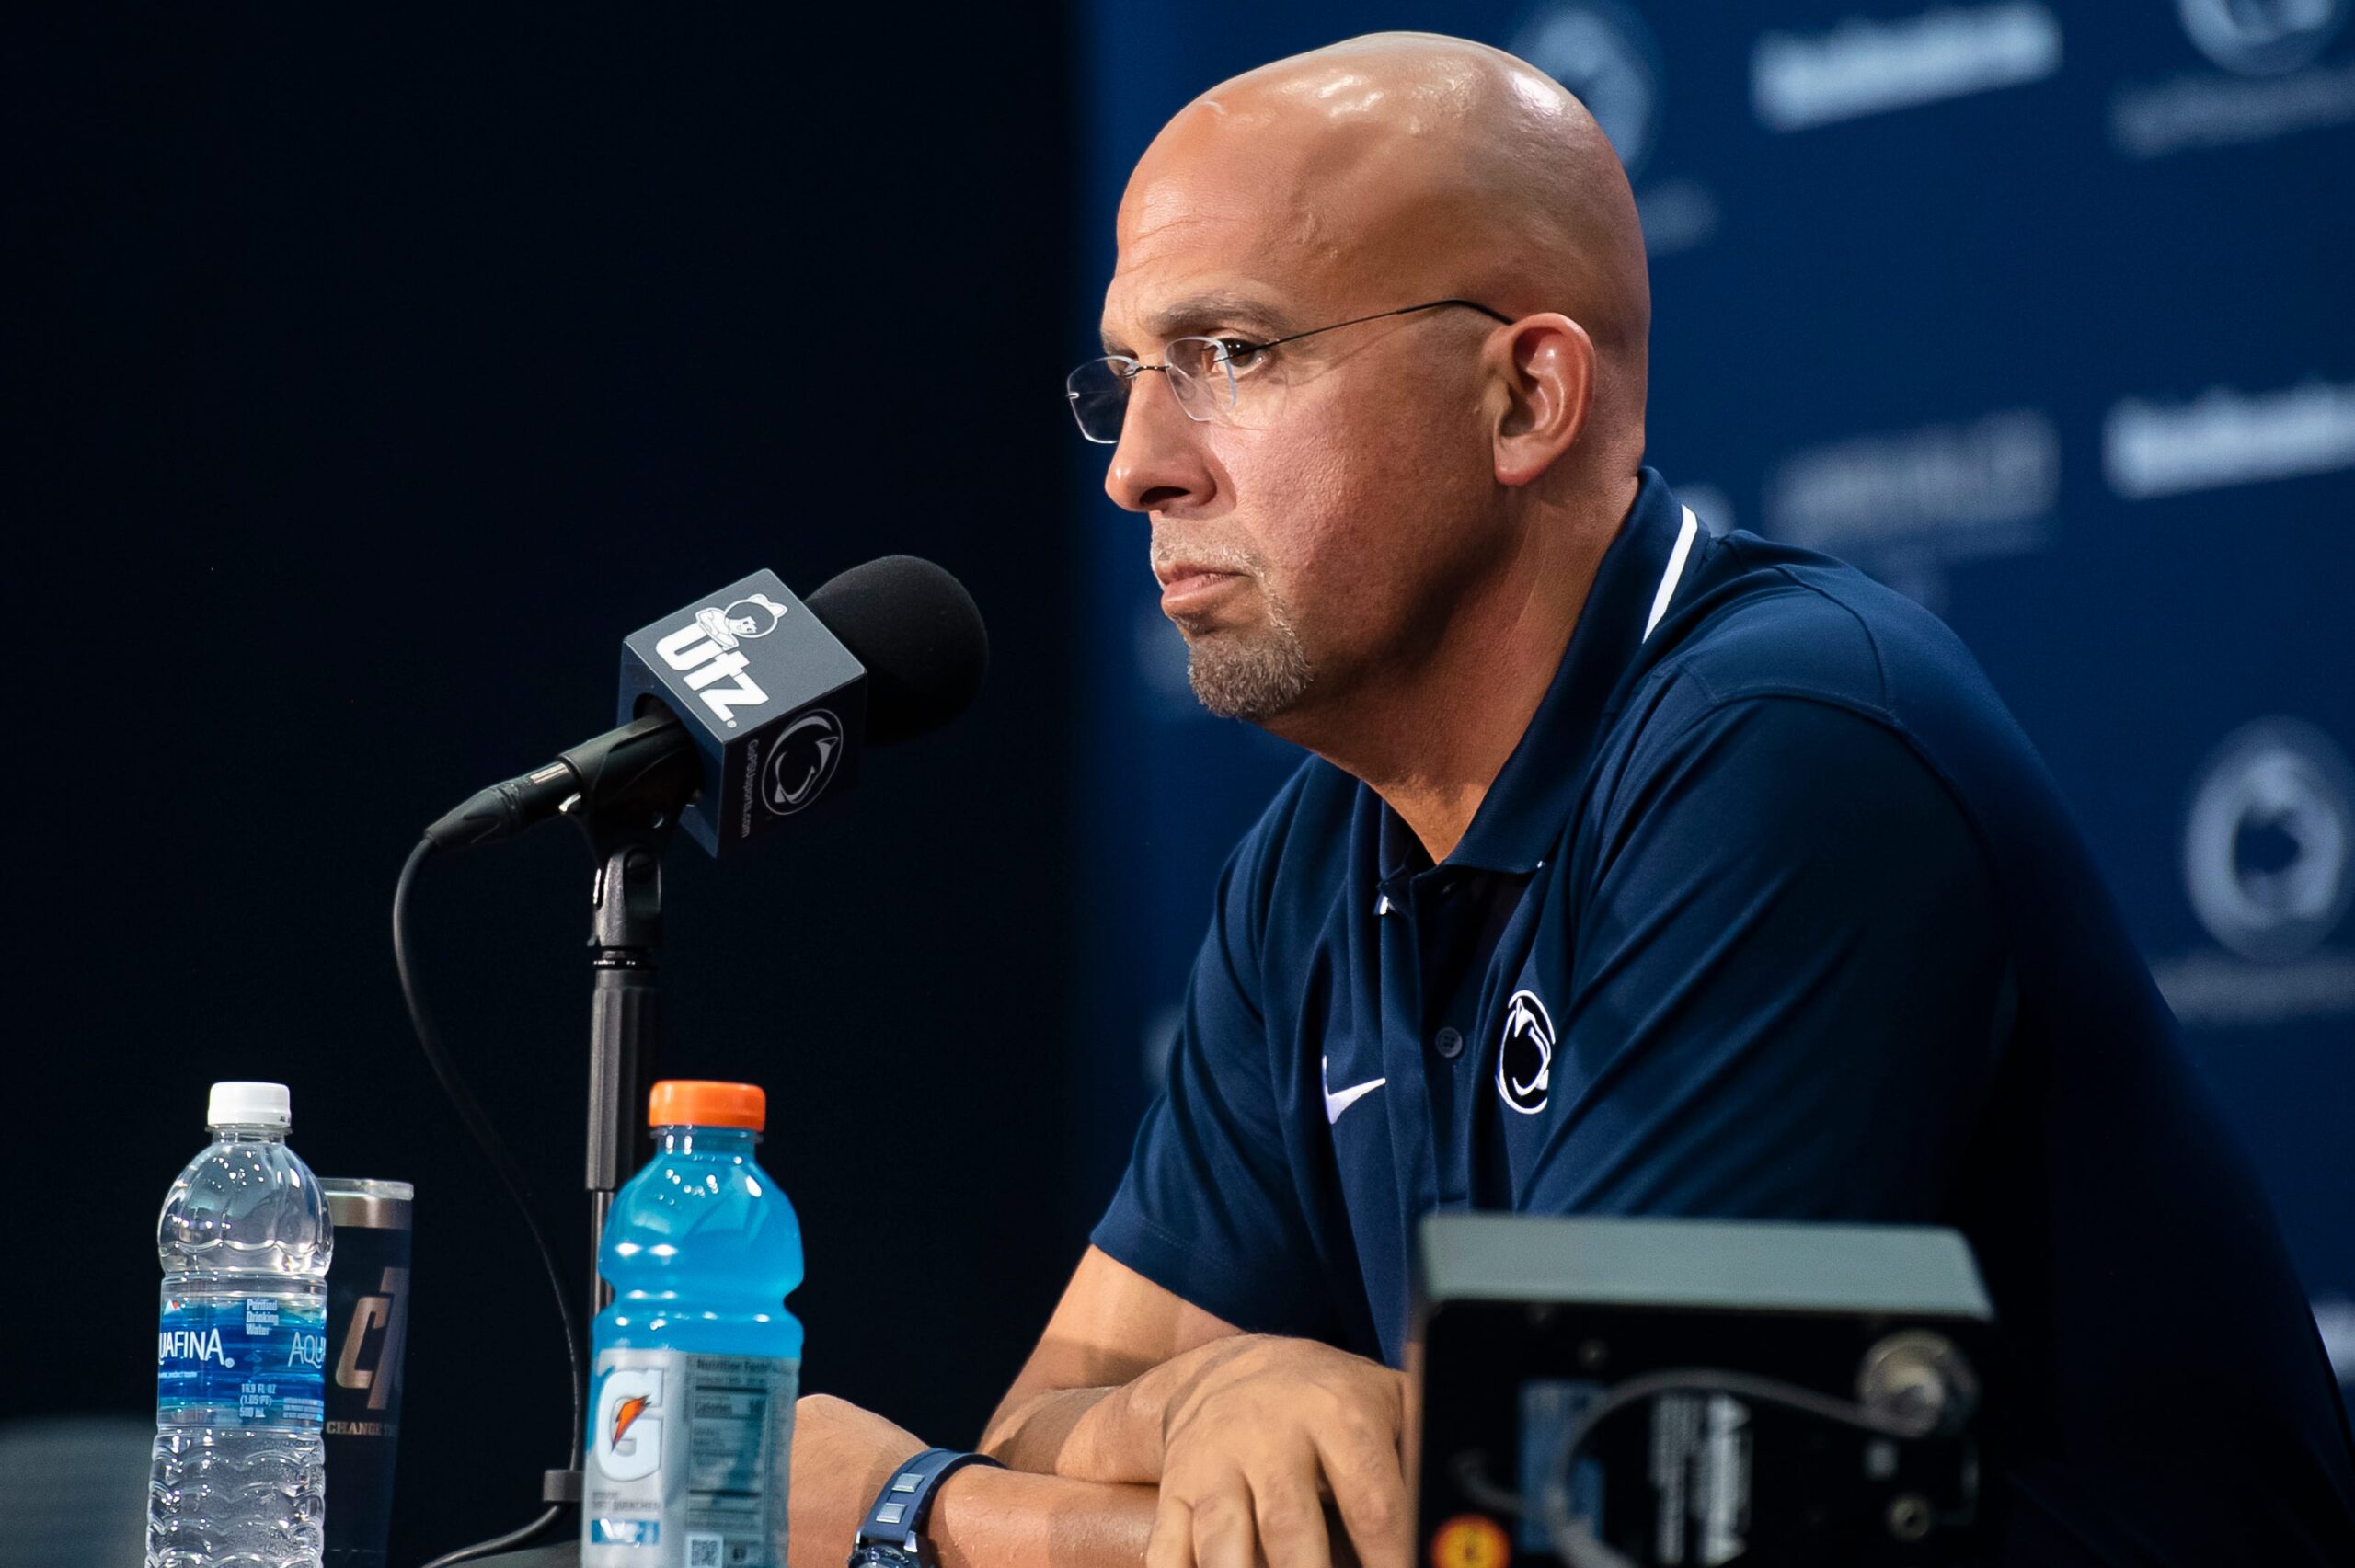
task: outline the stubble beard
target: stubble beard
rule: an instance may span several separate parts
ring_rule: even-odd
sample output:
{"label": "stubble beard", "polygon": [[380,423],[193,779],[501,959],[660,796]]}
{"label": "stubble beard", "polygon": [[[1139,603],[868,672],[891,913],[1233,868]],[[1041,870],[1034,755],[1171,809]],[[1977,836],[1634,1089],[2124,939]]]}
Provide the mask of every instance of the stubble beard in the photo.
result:
{"label": "stubble beard", "polygon": [[1250,547],[1199,541],[1181,548],[1166,537],[1155,536],[1150,554],[1157,576],[1180,563],[1234,573],[1248,580],[1257,589],[1264,615],[1255,624],[1221,624],[1214,615],[1171,617],[1187,643],[1189,685],[1199,702],[1213,715],[1260,724],[1293,707],[1309,692],[1314,673],[1287,601],[1269,587],[1265,561]]}
{"label": "stubble beard", "polygon": [[1267,616],[1260,625],[1188,635],[1188,680],[1195,697],[1212,715],[1261,723],[1292,708],[1305,695],[1313,682],[1313,670],[1286,606],[1258,582]]}

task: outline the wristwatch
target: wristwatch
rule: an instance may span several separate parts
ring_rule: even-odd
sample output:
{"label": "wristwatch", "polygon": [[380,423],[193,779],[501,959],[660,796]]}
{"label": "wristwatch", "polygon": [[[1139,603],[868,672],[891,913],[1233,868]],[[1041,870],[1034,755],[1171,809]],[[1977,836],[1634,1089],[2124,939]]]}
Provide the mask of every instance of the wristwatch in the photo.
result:
{"label": "wristwatch", "polygon": [[859,1528],[848,1558],[847,1568],[936,1568],[936,1557],[923,1528],[937,1487],[950,1473],[971,1463],[999,1468],[999,1461],[979,1453],[936,1448],[925,1450],[899,1468],[881,1490]]}

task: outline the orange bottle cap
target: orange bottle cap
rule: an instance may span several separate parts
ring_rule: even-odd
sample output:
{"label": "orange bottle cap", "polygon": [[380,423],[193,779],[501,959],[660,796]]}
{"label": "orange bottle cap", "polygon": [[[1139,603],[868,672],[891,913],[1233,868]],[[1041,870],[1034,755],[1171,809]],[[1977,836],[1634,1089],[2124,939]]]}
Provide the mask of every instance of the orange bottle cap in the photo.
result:
{"label": "orange bottle cap", "polygon": [[705,1081],[668,1080],[658,1082],[649,1094],[649,1127],[702,1126],[764,1131],[765,1124],[765,1093],[758,1085]]}

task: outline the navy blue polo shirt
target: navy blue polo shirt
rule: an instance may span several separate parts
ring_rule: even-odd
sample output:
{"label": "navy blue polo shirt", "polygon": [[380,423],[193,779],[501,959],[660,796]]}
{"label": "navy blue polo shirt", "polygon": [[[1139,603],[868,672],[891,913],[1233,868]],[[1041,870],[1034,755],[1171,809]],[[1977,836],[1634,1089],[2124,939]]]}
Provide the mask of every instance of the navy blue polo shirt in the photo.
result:
{"label": "navy blue polo shirt", "polygon": [[1312,1336],[1399,1366],[1407,1325],[1409,1233],[1433,1209],[1939,1223],[1971,1242],[1998,1312],[2011,1399],[1997,1411],[2005,1562],[2355,1562],[2355,1465],[2325,1353],[2259,1190],[2179,1055],[2172,1023],[2050,778],[1970,657],[1934,616],[1832,559],[1739,532],[1713,539],[1648,468],[1541,705],[1454,851],[1439,864],[1369,787],[1313,758],[1288,783],[1224,867],[1168,1074],[1094,1243],[1132,1269],[1243,1330]]}

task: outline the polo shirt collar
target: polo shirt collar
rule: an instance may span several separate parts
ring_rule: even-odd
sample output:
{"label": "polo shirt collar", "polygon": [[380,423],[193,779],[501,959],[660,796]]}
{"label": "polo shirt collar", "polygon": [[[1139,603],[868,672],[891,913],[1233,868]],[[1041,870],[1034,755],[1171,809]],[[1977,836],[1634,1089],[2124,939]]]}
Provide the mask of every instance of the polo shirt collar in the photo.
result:
{"label": "polo shirt collar", "polygon": [[[1584,783],[1585,762],[1621,681],[1637,664],[1650,633],[1666,612],[1704,546],[1697,520],[1679,503],[1657,471],[1646,465],[1626,520],[1600,563],[1560,664],[1538,708],[1447,862],[1450,866],[1517,874],[1533,872],[1551,850]],[[1421,849],[1401,819],[1385,805],[1382,808],[1378,875],[1384,885],[1421,860]]]}

